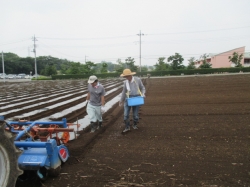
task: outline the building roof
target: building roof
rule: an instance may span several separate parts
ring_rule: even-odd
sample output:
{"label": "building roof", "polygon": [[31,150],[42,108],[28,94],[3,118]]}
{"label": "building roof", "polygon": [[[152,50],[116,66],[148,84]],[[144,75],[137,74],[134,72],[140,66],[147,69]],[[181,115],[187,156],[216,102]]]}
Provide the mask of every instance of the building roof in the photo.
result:
{"label": "building roof", "polygon": [[244,54],[244,58],[250,58],[250,52],[245,52]]}
{"label": "building roof", "polygon": [[217,55],[218,54],[220,53],[209,53],[208,56],[208,58],[210,58]]}
{"label": "building roof", "polygon": [[[233,49],[223,52],[215,54],[217,53],[210,53],[215,55],[212,56],[215,56],[225,53],[236,50],[237,49],[243,48],[241,47]],[[243,47],[245,47],[244,45]]]}
{"label": "building roof", "polygon": [[[209,53],[207,59],[210,59],[212,57],[225,53],[236,50],[236,49],[243,48],[241,47],[233,49],[231,49],[231,50],[219,53]],[[250,53],[248,52],[247,54],[245,51],[244,56],[244,58],[250,58]],[[245,47],[244,45],[243,47]]]}

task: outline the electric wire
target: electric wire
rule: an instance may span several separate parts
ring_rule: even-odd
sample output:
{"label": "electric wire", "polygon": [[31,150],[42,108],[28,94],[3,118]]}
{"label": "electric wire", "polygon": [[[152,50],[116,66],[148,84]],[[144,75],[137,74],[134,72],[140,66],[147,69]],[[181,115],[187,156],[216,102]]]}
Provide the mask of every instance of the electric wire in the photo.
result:
{"label": "electric wire", "polygon": [[0,44],[0,46],[2,46],[12,44],[18,43],[30,40],[30,38],[28,39],[24,39],[20,40],[7,43]]}
{"label": "electric wire", "polygon": [[[125,35],[123,36],[100,37],[92,38],[62,38],[40,37],[36,37],[40,46],[39,46],[38,50],[45,51],[49,49],[59,54],[66,56],[80,59],[84,59],[84,57],[79,57],[72,55],[66,54],[56,49],[61,48],[97,48],[118,47],[131,46],[139,42],[130,41],[129,43],[126,39],[126,42],[120,43],[98,44],[90,43],[92,44],[78,45],[74,45],[76,44],[71,45],[68,43],[59,44],[55,45],[54,43],[53,45],[46,43],[45,45],[44,40],[67,40],[67,41],[71,40],[75,41],[90,40],[99,40],[116,39],[138,37],[135,35]],[[249,37],[248,35],[242,36],[243,35],[239,36],[235,36],[210,38],[201,38],[187,39],[183,39],[160,41],[154,41],[146,40],[142,41],[143,45],[160,44],[158,45],[165,44],[183,44],[192,42],[193,43],[216,42],[225,42],[229,41],[238,40],[248,39]],[[250,26],[245,26],[243,27],[228,28],[220,29],[214,29],[198,31],[194,31],[176,32],[149,34],[145,34],[145,36],[170,35],[175,34],[183,34],[181,35],[195,33],[213,32],[230,30],[250,28]],[[29,39],[25,39],[14,42],[4,43],[5,44],[0,44],[0,46],[18,43],[30,40],[30,37]],[[150,55],[146,54],[141,58],[146,59],[154,59],[154,57],[152,56],[156,56],[158,55]],[[120,59],[119,58],[115,58],[111,57],[113,58],[104,58],[107,59]],[[21,47],[19,47],[17,48],[13,48],[10,50],[17,49]],[[171,56],[169,55],[159,55],[162,56]],[[137,56],[135,57],[134,55],[134,58],[139,58]],[[25,50],[27,50],[27,47],[25,47]],[[202,54],[198,54],[196,55],[200,55]],[[185,53],[184,55],[181,56],[185,56]],[[51,53],[51,51],[48,52]]]}
{"label": "electric wire", "polygon": [[57,40],[100,40],[113,39],[124,38],[135,37],[135,35],[126,35],[122,36],[104,37],[88,38],[59,38],[43,37],[37,37],[35,38],[42,39]]}
{"label": "electric wire", "polygon": [[191,34],[196,33],[194,34],[198,33],[211,32],[223,31],[228,30],[232,30],[246,28],[250,28],[250,26],[247,26],[243,27],[230,28],[218,29],[207,30],[197,31],[190,31],[178,32],[166,33],[150,34],[146,34],[149,35],[166,35],[181,34]]}

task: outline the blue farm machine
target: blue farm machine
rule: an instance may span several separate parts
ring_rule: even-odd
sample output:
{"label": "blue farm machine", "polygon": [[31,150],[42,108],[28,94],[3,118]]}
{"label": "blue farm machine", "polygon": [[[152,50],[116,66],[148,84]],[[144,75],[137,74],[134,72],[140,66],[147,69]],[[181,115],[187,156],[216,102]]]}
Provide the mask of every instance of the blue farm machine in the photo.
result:
{"label": "blue farm machine", "polygon": [[21,120],[15,121],[5,121],[3,116],[0,116],[0,187],[14,187],[17,180],[24,181],[30,176],[29,172],[35,173],[38,179],[45,180],[47,176],[57,176],[60,174],[61,164],[67,161],[69,157],[69,153],[67,148],[65,145],[69,140],[69,136],[70,132],[74,132],[74,128],[69,128],[70,125],[65,118],[60,121],[48,121],[50,122]]}

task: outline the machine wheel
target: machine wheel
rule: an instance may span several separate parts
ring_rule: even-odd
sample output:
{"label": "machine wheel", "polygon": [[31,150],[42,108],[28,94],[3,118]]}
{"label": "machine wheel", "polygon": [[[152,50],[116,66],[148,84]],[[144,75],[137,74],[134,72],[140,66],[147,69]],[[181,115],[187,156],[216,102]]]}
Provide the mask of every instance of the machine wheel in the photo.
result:
{"label": "machine wheel", "polygon": [[57,177],[60,173],[61,169],[61,166],[56,167],[58,168],[52,169],[52,168],[48,170],[48,172],[49,176],[53,177]]}
{"label": "machine wheel", "polygon": [[21,153],[15,146],[14,143],[14,137],[11,133],[6,131],[5,128],[5,122],[2,120],[0,120],[0,186],[3,187],[11,187],[15,186],[16,181],[18,177],[18,176],[22,174],[22,172],[18,167],[18,158]]}

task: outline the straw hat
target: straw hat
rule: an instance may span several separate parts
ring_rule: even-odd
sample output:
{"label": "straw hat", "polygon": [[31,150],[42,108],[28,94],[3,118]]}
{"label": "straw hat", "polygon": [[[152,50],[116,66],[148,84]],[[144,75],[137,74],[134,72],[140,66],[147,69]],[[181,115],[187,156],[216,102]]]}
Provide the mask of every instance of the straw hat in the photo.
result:
{"label": "straw hat", "polygon": [[124,69],[122,74],[119,76],[123,77],[133,75],[137,73],[135,72],[131,72],[131,70],[129,69]]}

